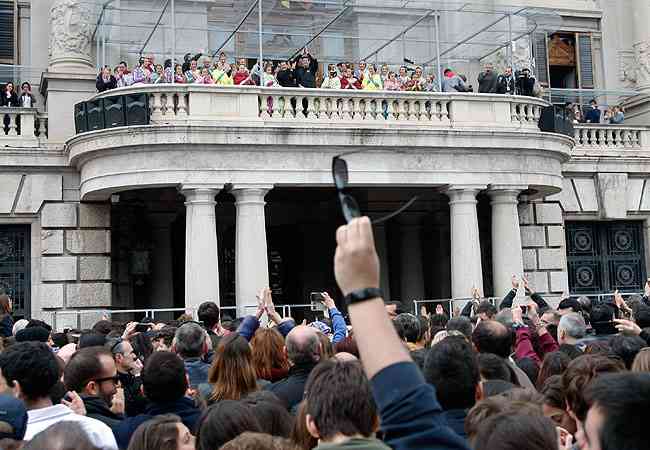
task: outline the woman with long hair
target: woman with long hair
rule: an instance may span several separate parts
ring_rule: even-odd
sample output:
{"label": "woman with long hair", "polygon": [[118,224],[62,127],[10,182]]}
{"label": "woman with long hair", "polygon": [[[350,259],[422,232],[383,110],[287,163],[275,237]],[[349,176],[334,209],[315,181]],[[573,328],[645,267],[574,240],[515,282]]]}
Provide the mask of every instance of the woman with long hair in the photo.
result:
{"label": "woman with long hair", "polygon": [[12,304],[11,300],[8,295],[4,294],[0,294],[0,336],[5,338],[12,336],[12,329],[14,325],[14,321],[11,315],[12,309]]}
{"label": "woman with long hair", "polygon": [[237,333],[233,333],[221,339],[211,366],[208,373],[208,381],[213,387],[207,402],[213,403],[223,400],[239,400],[248,394],[257,390],[257,379],[253,363],[251,348],[247,340]]}
{"label": "woman with long hair", "polygon": [[263,327],[258,329],[251,340],[252,352],[252,360],[258,378],[272,382],[279,381],[287,376],[289,368],[289,364],[286,356],[284,352],[284,339],[278,331],[272,328],[265,328]]}
{"label": "woman with long hair", "polygon": [[138,427],[132,437],[127,450],[195,450],[195,438],[177,415],[168,414],[155,417],[145,422]]}

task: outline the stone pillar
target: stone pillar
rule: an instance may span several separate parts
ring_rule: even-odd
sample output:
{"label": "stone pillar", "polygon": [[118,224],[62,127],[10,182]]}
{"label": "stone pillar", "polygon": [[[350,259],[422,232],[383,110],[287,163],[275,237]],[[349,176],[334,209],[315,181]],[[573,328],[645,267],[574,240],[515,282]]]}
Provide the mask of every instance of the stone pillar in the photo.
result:
{"label": "stone pillar", "polygon": [[56,72],[94,72],[93,66],[91,62],[91,43],[94,24],[89,3],[82,0],[54,0],[50,9],[49,21],[50,25],[49,70]]}
{"label": "stone pillar", "polygon": [[521,239],[517,206],[519,194],[526,186],[492,186],[488,192],[491,199],[492,213],[492,224],[491,228],[492,238],[492,257],[494,292],[495,297],[505,295],[511,288],[511,278],[513,274],[520,278],[523,274],[523,263]]}
{"label": "stone pillar", "polygon": [[412,300],[420,300],[424,299],[424,283],[422,257],[422,245],[420,235],[422,229],[416,220],[409,223],[402,223],[400,227],[401,241],[401,299],[404,303],[406,309],[410,312],[413,310],[412,305]]}
{"label": "stone pillar", "polygon": [[253,313],[257,303],[256,296],[260,289],[269,286],[269,279],[264,197],[273,186],[269,185],[246,186],[242,185],[235,185],[231,191],[236,200],[236,243],[235,251],[236,265],[235,270],[237,315],[241,317]]}
{"label": "stone pillar", "polygon": [[182,186],[181,193],[185,196],[186,216],[185,280],[185,304],[186,308],[195,310],[202,302],[213,301],[219,305],[219,299],[218,253],[216,229],[215,196],[220,191],[218,187],[204,187]]}
{"label": "stone pillar", "polygon": [[650,3],[646,0],[634,0],[631,6],[634,12],[633,16],[634,30],[634,41],[633,45],[634,53],[634,63],[633,68],[635,73],[634,76],[638,90],[642,91],[645,93],[650,93],[650,30],[647,25],[650,21]]}
{"label": "stone pillar", "polygon": [[486,185],[461,185],[449,187],[446,193],[450,200],[451,252],[451,274],[452,286],[451,293],[453,298],[466,298],[470,296],[472,287],[476,287],[483,293],[481,254],[477,210],[477,203],[476,196],[480,190],[485,189]]}
{"label": "stone pillar", "polygon": [[385,224],[382,224],[374,226],[374,235],[376,250],[377,251],[380,264],[380,287],[384,294],[386,300],[391,299],[390,281],[389,272],[389,253],[387,239],[387,230]]}

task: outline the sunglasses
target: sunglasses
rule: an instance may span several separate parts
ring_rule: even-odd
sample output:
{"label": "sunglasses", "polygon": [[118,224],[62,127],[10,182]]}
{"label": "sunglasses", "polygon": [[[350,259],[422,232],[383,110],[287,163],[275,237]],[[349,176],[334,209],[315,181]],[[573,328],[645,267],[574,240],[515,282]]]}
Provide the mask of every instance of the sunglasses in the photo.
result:
{"label": "sunglasses", "polygon": [[[343,215],[347,223],[351,222],[355,218],[362,217],[361,209],[353,196],[346,192],[349,179],[347,162],[342,158],[342,154],[332,158],[332,176],[338,195]],[[383,217],[372,221],[373,224],[378,224],[386,221],[398,215],[410,207],[419,197],[415,196],[397,210]]]}
{"label": "sunglasses", "polygon": [[119,382],[119,377],[120,376],[116,375],[112,377],[98,378],[91,381],[95,381],[97,383],[102,383],[108,381],[110,381],[117,385]]}

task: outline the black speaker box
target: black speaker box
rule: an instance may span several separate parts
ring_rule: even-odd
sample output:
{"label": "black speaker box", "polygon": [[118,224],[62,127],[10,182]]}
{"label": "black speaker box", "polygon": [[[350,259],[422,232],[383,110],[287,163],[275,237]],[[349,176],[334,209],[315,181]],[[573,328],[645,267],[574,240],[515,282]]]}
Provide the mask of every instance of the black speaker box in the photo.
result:
{"label": "black speaker box", "polygon": [[86,111],[86,102],[81,102],[74,105],[74,115],[76,134],[87,132],[88,131],[88,127]]}
{"label": "black speaker box", "polygon": [[124,96],[116,96],[114,97],[108,97],[104,98],[104,107],[105,127],[108,128],[124,126],[126,122],[125,117],[124,100]]}
{"label": "black speaker box", "polygon": [[128,94],[123,96],[125,98],[126,114],[126,125],[148,125],[150,122],[150,115],[148,103],[148,94]]}
{"label": "black speaker box", "polygon": [[103,108],[104,103],[103,99],[97,99],[86,102],[86,112],[88,127],[88,131],[99,130],[105,128],[104,107]]}
{"label": "black speaker box", "polygon": [[553,106],[555,105],[543,108],[539,120],[539,127],[541,131],[564,134],[570,137],[574,137],[573,121],[571,116],[563,106]]}

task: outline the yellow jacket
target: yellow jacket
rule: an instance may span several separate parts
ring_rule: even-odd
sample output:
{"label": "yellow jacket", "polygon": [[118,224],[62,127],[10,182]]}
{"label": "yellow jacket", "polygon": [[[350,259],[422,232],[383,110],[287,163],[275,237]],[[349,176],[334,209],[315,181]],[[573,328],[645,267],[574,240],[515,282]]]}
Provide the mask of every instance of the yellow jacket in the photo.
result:
{"label": "yellow jacket", "polygon": [[217,69],[213,70],[211,74],[215,84],[220,85],[233,85],[233,79],[229,76],[228,76],[226,72],[222,70],[217,68]]}
{"label": "yellow jacket", "polygon": [[368,75],[363,78],[362,85],[363,90],[383,90],[383,85],[380,74],[375,74],[373,75]]}

